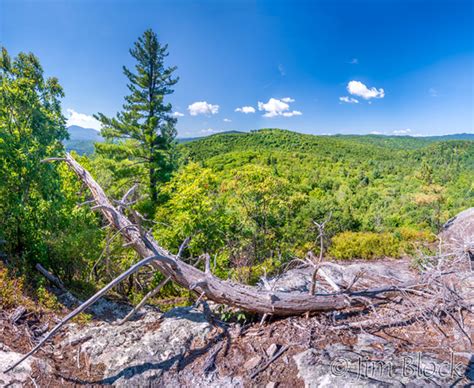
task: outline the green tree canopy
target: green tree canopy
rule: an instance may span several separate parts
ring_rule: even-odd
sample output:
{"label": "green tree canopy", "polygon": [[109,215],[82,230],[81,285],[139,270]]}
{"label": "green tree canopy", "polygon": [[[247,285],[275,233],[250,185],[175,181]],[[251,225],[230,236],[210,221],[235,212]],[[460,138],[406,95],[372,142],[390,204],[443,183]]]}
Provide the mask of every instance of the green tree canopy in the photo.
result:
{"label": "green tree canopy", "polygon": [[39,231],[52,221],[48,211],[59,191],[59,180],[55,165],[40,163],[45,157],[57,154],[63,150],[62,142],[67,136],[64,117],[61,112],[60,98],[63,97],[63,91],[56,78],[45,78],[38,58],[31,54],[20,53],[16,58],[12,59],[5,48],[2,48],[0,60],[0,219],[2,223],[0,233],[6,241],[9,252],[19,257],[31,257],[45,248],[44,237]]}

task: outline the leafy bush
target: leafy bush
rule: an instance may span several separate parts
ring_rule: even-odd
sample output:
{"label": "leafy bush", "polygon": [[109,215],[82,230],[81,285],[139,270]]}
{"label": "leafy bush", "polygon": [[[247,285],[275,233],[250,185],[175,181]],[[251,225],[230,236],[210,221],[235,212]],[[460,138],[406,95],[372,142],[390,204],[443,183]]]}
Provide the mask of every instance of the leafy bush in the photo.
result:
{"label": "leafy bush", "polygon": [[406,227],[402,227],[393,234],[400,240],[401,248],[402,252],[406,255],[411,255],[409,256],[417,255],[420,250],[425,250],[429,248],[430,244],[436,240],[436,235],[426,230],[420,230],[412,228]]}
{"label": "leafy bush", "polygon": [[277,271],[281,264],[277,259],[267,259],[264,261],[256,265],[252,266],[242,266],[233,268],[229,270],[231,278],[239,282],[255,285],[259,281],[261,277],[273,275]]}
{"label": "leafy bush", "polygon": [[332,245],[329,250],[330,255],[337,259],[352,259],[356,258],[369,260],[374,259],[388,257],[400,257],[401,253],[400,246],[400,241],[391,234],[387,233],[359,232],[344,232],[335,236],[332,241]]}
{"label": "leafy bush", "polygon": [[400,236],[399,238],[404,241],[409,242],[433,242],[436,238],[435,234],[431,233],[430,231],[417,229],[408,227],[401,227],[395,234]]}
{"label": "leafy bush", "polygon": [[24,288],[24,277],[16,278],[18,277],[12,277],[8,270],[0,264],[0,307],[3,309],[7,309],[15,307],[20,305],[24,305],[25,307],[30,308],[35,305],[32,303],[28,303],[28,300],[23,296]]}
{"label": "leafy bush", "polygon": [[[6,310],[15,308],[19,306],[23,306],[30,312],[62,312],[62,306],[55,295],[46,288],[44,278],[39,279],[37,288],[25,282],[25,276],[16,276],[0,263],[0,309]],[[85,323],[90,321],[92,316],[86,313],[82,313],[75,317],[73,321],[77,323]]]}

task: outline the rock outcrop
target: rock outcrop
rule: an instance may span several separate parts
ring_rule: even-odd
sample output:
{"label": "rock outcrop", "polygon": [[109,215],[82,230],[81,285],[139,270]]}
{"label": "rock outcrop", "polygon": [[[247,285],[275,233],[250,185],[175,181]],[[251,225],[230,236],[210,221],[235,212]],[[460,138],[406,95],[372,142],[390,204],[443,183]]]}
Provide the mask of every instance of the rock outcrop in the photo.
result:
{"label": "rock outcrop", "polygon": [[[409,267],[407,262],[396,260],[390,260],[390,262],[362,262],[343,265],[329,262],[322,262],[321,267],[341,288],[351,284],[356,276],[361,276],[356,285],[369,287],[385,283],[389,280],[396,282],[408,282],[415,279],[416,274]],[[312,282],[313,268],[309,266],[307,267],[290,270],[280,276],[267,280],[259,286],[286,292],[298,291],[306,293],[310,290]],[[322,283],[318,280],[317,283],[317,292],[323,292],[328,290],[328,287],[321,289]]]}
{"label": "rock outcrop", "polygon": [[368,334],[360,334],[356,344],[352,347],[339,344],[332,345],[323,350],[310,349],[294,356],[300,378],[304,381],[305,387],[310,388],[381,387],[398,387],[457,386],[461,386],[474,378],[474,369],[465,366],[470,360],[470,354],[457,354],[442,360],[425,353],[395,353],[392,345],[382,338]]}
{"label": "rock outcrop", "polygon": [[463,249],[469,251],[474,257],[474,206],[460,213],[451,219],[443,226],[443,231],[439,234],[443,242],[448,249],[455,250]]}
{"label": "rock outcrop", "polygon": [[31,377],[33,370],[33,365],[34,365],[47,371],[49,368],[47,363],[34,357],[27,360],[10,373],[2,373],[2,369],[6,366],[12,364],[20,358],[23,355],[14,351],[0,342],[0,387],[6,387],[19,388],[32,383]]}
{"label": "rock outcrop", "polygon": [[62,345],[66,346],[71,343],[82,342],[81,349],[89,358],[90,362],[93,366],[102,364],[105,368],[103,384],[112,384],[117,387],[146,386],[158,381],[164,372],[178,365],[183,359],[192,341],[203,340],[211,329],[211,325],[206,319],[204,314],[196,309],[188,308],[176,308],[164,314],[156,312],[148,313],[140,320],[127,322],[120,326],[113,323],[103,322],[99,324],[95,323],[85,327],[70,327],[70,332]]}

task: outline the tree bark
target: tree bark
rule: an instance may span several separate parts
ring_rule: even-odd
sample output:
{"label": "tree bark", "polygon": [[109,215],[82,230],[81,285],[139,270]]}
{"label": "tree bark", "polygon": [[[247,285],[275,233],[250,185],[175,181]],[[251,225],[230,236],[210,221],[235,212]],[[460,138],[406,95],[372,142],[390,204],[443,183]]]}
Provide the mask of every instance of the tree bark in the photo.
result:
{"label": "tree bark", "polygon": [[[149,177],[150,195],[151,199],[154,205],[157,201],[157,181],[155,169],[154,167],[150,167],[149,170]],[[153,161],[150,163],[154,163]],[[153,154],[152,157],[153,159]]]}

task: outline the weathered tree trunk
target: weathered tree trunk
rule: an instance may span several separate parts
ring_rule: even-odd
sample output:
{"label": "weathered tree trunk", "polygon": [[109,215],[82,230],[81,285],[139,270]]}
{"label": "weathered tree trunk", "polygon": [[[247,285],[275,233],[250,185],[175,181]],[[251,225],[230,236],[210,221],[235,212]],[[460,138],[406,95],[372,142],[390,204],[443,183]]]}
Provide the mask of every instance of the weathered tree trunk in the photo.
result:
{"label": "weathered tree trunk", "polygon": [[200,297],[204,295],[209,299],[215,302],[237,307],[250,312],[261,313],[265,318],[268,314],[283,316],[300,315],[305,313],[340,310],[350,306],[370,304],[371,300],[378,299],[380,294],[403,290],[421,285],[415,282],[348,293],[339,292],[330,294],[310,294],[298,292],[281,292],[261,289],[229,281],[222,280],[212,275],[209,263],[207,259],[204,272],[180,260],[179,255],[173,255],[157,244],[153,237],[142,231],[138,225],[132,223],[120,210],[123,206],[127,195],[119,203],[118,209],[114,207],[105,194],[103,190],[88,172],[67,153],[65,158],[52,158],[46,161],[57,160],[65,161],[89,189],[95,203],[92,210],[101,210],[104,216],[126,241],[128,246],[132,246],[143,259],[123,273],[69,314],[50,331],[34,348],[6,370],[7,372],[13,369],[43,346],[45,342],[53,337],[65,324],[94,303],[109,290],[145,265],[151,265],[178,284],[197,293]]}
{"label": "weathered tree trunk", "polygon": [[89,189],[96,204],[93,208],[101,210],[105,217],[122,235],[129,245],[133,247],[142,258],[156,256],[156,259],[151,264],[166,276],[170,276],[173,281],[184,287],[195,291],[199,294],[204,293],[207,298],[215,302],[234,306],[250,312],[265,314],[265,313],[283,316],[297,315],[309,312],[338,310],[348,307],[350,303],[347,295],[339,294],[310,295],[297,292],[274,292],[219,279],[210,273],[206,273],[184,262],[157,244],[151,235],[141,235],[140,230],[124,215],[114,208],[102,189],[89,173],[67,153],[64,160]]}

